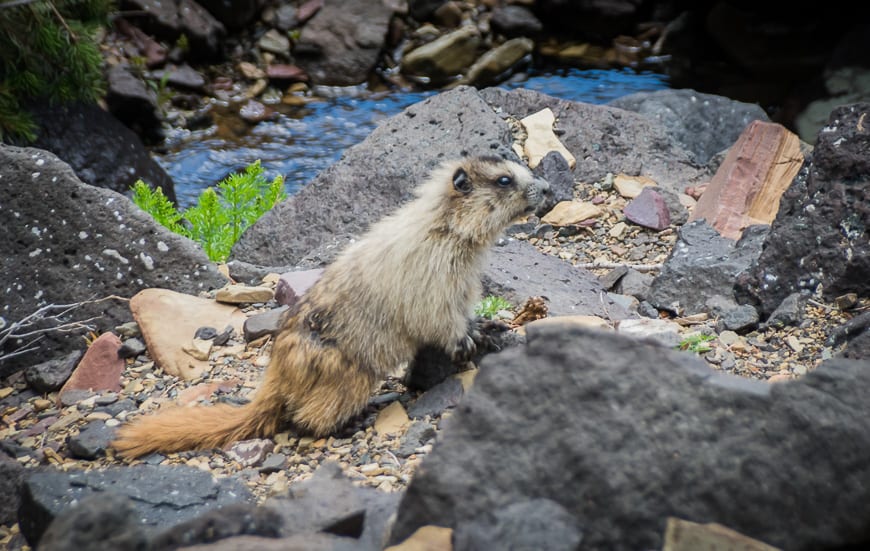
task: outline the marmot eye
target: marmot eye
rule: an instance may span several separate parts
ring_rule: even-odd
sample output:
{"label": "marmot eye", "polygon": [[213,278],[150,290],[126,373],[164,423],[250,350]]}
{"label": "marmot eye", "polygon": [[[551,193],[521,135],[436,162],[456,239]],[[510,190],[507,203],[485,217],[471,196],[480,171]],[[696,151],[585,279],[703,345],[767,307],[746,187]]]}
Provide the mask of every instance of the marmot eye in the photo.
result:
{"label": "marmot eye", "polygon": [[509,186],[513,183],[513,179],[509,176],[501,176],[496,180],[497,185],[501,187],[505,187]]}

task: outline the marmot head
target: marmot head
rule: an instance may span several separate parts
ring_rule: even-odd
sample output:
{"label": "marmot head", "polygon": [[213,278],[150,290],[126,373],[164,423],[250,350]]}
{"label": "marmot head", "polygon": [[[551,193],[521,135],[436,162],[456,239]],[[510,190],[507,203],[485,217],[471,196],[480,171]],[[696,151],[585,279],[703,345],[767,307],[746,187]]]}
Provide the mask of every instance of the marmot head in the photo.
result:
{"label": "marmot head", "polygon": [[424,190],[421,195],[429,192],[442,194],[442,214],[446,224],[441,230],[483,246],[489,245],[508,225],[522,215],[533,212],[543,201],[549,190],[549,184],[544,180],[533,175],[526,166],[494,156],[482,156],[468,158],[443,164],[430,180],[436,189]]}

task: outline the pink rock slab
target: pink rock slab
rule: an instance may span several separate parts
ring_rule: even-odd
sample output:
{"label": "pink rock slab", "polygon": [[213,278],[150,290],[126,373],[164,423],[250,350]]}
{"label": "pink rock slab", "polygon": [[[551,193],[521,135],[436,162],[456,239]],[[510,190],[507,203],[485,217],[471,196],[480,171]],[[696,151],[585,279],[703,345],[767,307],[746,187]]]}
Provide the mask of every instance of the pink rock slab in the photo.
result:
{"label": "pink rock slab", "polygon": [[198,378],[209,369],[208,361],[195,359],[183,350],[183,346],[192,340],[197,329],[204,326],[214,327],[219,331],[231,324],[236,332],[240,332],[246,316],[235,306],[217,303],[213,300],[162,289],[153,288],[140,291],[130,300],[130,308],[134,318],[139,326],[151,357],[157,366],[161,368],[167,373],[188,380]]}
{"label": "pink rock slab", "polygon": [[112,391],[116,392],[121,390],[120,380],[125,364],[124,360],[118,356],[118,351],[121,345],[121,339],[113,333],[109,332],[101,335],[90,345],[70,377],[58,393],[57,401],[59,405],[61,397],[65,392],[73,390]]}

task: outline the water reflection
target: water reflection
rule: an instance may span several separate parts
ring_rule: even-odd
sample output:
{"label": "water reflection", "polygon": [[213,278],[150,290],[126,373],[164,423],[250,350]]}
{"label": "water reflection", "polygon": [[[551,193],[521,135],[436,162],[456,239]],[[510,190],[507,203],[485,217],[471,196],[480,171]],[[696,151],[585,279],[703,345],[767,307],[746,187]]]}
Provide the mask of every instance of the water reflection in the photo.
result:
{"label": "water reflection", "polygon": [[[436,93],[430,92],[399,92],[361,97],[342,97],[310,103],[302,107],[281,106],[278,117],[249,128],[219,119],[223,116],[220,107],[213,110],[218,125],[198,131],[180,131],[168,138],[169,152],[155,157],[175,181],[177,195],[181,207],[188,207],[206,186],[213,185],[223,177],[259,159],[268,176],[284,175],[288,193],[293,193],[338,158],[345,149],[365,139],[380,121],[400,112],[406,107]],[[667,77],[661,74],[624,69],[604,70],[566,69],[533,75],[501,86],[507,89],[526,88],[564,99],[600,104],[633,92],[658,90],[668,87]]]}

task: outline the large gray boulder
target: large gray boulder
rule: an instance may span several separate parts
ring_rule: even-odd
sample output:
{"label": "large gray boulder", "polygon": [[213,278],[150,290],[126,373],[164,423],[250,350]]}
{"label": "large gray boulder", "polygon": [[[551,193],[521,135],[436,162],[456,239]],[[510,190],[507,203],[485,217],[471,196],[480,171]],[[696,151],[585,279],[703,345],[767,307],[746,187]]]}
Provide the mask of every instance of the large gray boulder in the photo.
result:
{"label": "large gray boulder", "polygon": [[[67,305],[111,297],[119,298],[86,304],[66,313],[61,320],[48,320],[29,329],[50,328],[60,323],[93,318],[89,325],[95,330],[104,331],[132,319],[126,300],[145,287],[161,287],[192,294],[223,286],[226,280],[195,243],[164,228],[124,196],[116,192],[83,184],[69,166],[50,153],[39,149],[0,146],[0,224],[6,233],[0,244],[0,304],[4,305],[0,314],[8,324],[20,321],[42,308],[54,305]],[[47,331],[35,351],[15,357],[7,357],[23,344],[11,338],[0,352],[0,375],[20,367],[35,364],[82,347],[86,326],[66,332]],[[57,315],[64,309],[51,309],[46,314]]]}
{"label": "large gray boulder", "polygon": [[623,307],[613,302],[597,277],[587,270],[579,269],[556,257],[540,253],[535,247],[527,242],[507,238],[496,245],[489,256],[489,261],[482,277],[484,295],[495,295],[506,299],[516,306],[521,306],[529,297],[546,296],[549,316],[594,315],[607,319],[618,320],[632,317]]}
{"label": "large gray boulder", "polygon": [[[453,527],[458,535],[467,533],[466,525],[491,526],[520,505],[547,498],[573,516],[576,533],[582,534],[582,549],[622,550],[659,549],[669,515],[701,523],[716,522],[783,549],[808,551],[870,544],[870,521],[862,514],[870,493],[870,385],[870,363],[837,359],[824,364],[797,381],[772,385],[712,371],[696,357],[616,334],[549,325],[530,326],[527,345],[485,357],[474,386],[446,424],[432,452],[424,461],[402,500],[392,538],[399,542],[423,525]],[[553,524],[565,532],[564,514],[555,514]],[[546,524],[530,526],[546,542]]]}
{"label": "large gray boulder", "polygon": [[705,165],[717,154],[731,147],[748,124],[754,120],[770,121],[768,115],[759,105],[736,101],[722,96],[700,93],[690,89],[668,90],[649,92],[641,92],[621,97],[609,102],[610,106],[636,112],[661,124],[675,141],[690,153],[692,160],[699,165]]}
{"label": "large gray boulder", "polygon": [[295,195],[273,208],[245,232],[232,251],[232,258],[255,264],[275,266],[297,264],[306,254],[341,234],[357,234],[412,197],[412,191],[441,161],[467,155],[493,153],[507,149],[510,143],[509,127],[471,87],[459,87],[413,105],[382,123],[361,143],[346,150],[340,160],[326,169]]}

